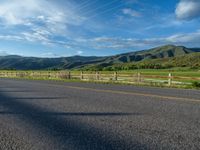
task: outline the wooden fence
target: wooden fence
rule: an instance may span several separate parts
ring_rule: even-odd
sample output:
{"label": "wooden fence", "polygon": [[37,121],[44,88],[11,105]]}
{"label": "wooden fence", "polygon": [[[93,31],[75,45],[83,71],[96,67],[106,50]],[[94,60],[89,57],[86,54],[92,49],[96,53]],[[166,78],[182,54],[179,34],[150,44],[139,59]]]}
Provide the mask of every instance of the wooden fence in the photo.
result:
{"label": "wooden fence", "polygon": [[196,81],[200,82],[200,77],[191,77],[175,76],[174,77],[172,73],[169,73],[165,75],[147,75],[139,72],[137,73],[132,73],[112,72],[106,72],[108,73],[102,72],[80,72],[60,71],[0,71],[0,77],[3,78],[21,78],[48,79],[66,79],[71,80],[76,79],[81,80],[88,81],[117,82],[127,83],[134,84],[155,84],[171,86],[176,85],[188,85],[195,81]]}

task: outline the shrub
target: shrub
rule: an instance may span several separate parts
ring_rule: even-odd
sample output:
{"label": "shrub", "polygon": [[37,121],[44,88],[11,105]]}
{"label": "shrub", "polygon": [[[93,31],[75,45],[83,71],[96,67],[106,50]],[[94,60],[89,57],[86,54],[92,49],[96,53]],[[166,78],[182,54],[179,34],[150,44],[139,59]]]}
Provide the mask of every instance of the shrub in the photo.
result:
{"label": "shrub", "polygon": [[191,86],[196,87],[200,88],[200,82],[196,81],[191,84],[193,85]]}

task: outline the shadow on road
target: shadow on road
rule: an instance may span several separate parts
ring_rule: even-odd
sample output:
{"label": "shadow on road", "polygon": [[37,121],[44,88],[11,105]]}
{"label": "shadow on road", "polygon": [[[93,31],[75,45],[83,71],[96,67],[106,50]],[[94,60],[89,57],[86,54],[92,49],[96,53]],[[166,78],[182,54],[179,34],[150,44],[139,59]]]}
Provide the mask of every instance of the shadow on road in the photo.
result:
{"label": "shadow on road", "polygon": [[19,100],[55,100],[60,99],[64,99],[67,97],[17,97],[14,99]]}
{"label": "shadow on road", "polygon": [[[101,117],[105,117],[110,116],[110,117],[115,116],[128,116],[135,115],[139,115],[141,114],[135,113],[111,113],[107,112],[103,113],[99,112],[100,113],[92,113],[94,112],[89,113],[79,112],[81,113],[76,112],[78,113],[68,112],[70,113],[62,112],[35,112],[34,111],[34,116],[41,116],[39,115],[44,116],[86,116],[86,117],[90,116],[99,117],[97,116]],[[0,115],[21,115],[19,114],[24,115],[26,113],[26,114],[29,113],[31,115],[33,115],[31,112],[23,112],[17,111],[19,112],[5,111],[0,111]]]}
{"label": "shadow on road", "polygon": [[[30,92],[34,92],[31,90],[4,90],[1,92],[6,93],[19,93]],[[37,92],[36,90],[35,92]]]}
{"label": "shadow on road", "polygon": [[[52,112],[48,110],[45,110],[39,107],[24,101],[23,102],[18,99],[12,98],[0,92],[0,108],[4,108],[8,111],[1,111],[0,115],[9,115],[7,114],[13,115],[22,121],[29,125],[34,127],[39,132],[44,134],[49,137],[54,141],[59,141],[59,145],[58,149],[68,149],[69,145],[76,150],[120,150],[147,149],[146,146],[132,139],[128,141],[122,138],[119,139],[117,135],[111,135],[104,132],[102,130],[88,124],[85,124],[72,117],[79,116],[91,116],[95,117],[102,116],[107,116],[112,117],[116,116],[139,115],[141,114],[119,113],[107,113],[109,112],[101,113],[81,113],[59,112]],[[72,116],[70,117],[63,117],[64,116]]]}

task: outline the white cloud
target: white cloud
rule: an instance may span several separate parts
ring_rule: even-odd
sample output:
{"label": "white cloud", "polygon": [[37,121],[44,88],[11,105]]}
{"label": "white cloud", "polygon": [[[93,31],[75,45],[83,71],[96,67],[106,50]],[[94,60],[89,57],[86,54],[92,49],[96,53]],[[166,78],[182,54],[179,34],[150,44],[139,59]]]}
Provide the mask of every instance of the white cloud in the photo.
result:
{"label": "white cloud", "polygon": [[0,17],[3,22],[8,25],[12,25],[23,24],[29,20],[26,19],[34,18],[36,14],[37,15],[41,13],[44,13],[41,8],[41,5],[40,8],[37,1],[39,0],[34,1],[30,0],[19,1],[15,0],[6,0],[8,1],[2,0],[0,4]]}
{"label": "white cloud", "polygon": [[48,34],[44,32],[45,33],[41,32],[42,33],[38,32],[32,32],[34,33],[28,32],[24,32],[18,35],[0,35],[0,40],[18,41],[24,41],[33,42],[38,44],[49,45],[49,46],[56,45],[61,45],[67,48],[70,48],[70,46],[66,44],[68,43],[65,41],[54,40],[50,38]]}
{"label": "white cloud", "polygon": [[140,12],[134,10],[129,8],[125,8],[122,10],[123,14],[128,15],[134,17],[141,17],[142,16]]}
{"label": "white cloud", "polygon": [[12,40],[19,41],[25,39],[21,37],[20,36],[12,35],[11,35],[0,35],[0,40]]}
{"label": "white cloud", "polygon": [[174,43],[183,44],[187,44],[187,43],[192,45],[192,44],[196,45],[196,44],[200,43],[200,31],[197,31],[197,32],[185,34],[179,34],[173,35],[165,39],[168,41]]}
{"label": "white cloud", "polygon": [[84,52],[80,50],[76,52],[78,56],[79,55],[84,54],[82,53]]}
{"label": "white cloud", "polygon": [[6,51],[0,51],[0,56],[6,56],[10,54]]}
{"label": "white cloud", "polygon": [[70,41],[66,41],[52,40],[48,38],[48,32],[41,32],[39,31],[34,34],[24,33],[20,36],[10,35],[0,35],[0,39],[3,40],[15,40],[22,41],[39,42],[43,42],[40,44],[52,45],[54,44],[63,46],[67,49],[70,50],[75,49],[79,49],[75,54],[79,55],[83,54],[83,49],[86,48],[98,50],[103,50],[107,49],[116,50],[128,50],[126,49],[132,50],[138,48],[143,48],[154,47],[160,45],[170,44],[181,45],[192,47],[199,47],[200,39],[200,29],[195,32],[183,34],[175,34],[167,37],[155,38],[137,39],[139,38],[129,38],[109,37],[104,37],[88,38],[90,39],[85,38],[71,39]]}
{"label": "white cloud", "polygon": [[77,44],[82,45],[86,45],[91,48],[94,49],[104,49],[121,50],[125,50],[130,49],[128,50],[139,49],[144,48],[155,47],[159,45],[173,44],[177,45],[181,45],[191,47],[199,47],[200,39],[200,32],[199,30],[196,32],[184,34],[175,34],[167,37],[155,38],[140,39],[132,38],[123,38],[103,37],[99,37],[91,39],[84,39],[80,40],[80,38],[77,42]]}
{"label": "white cloud", "polygon": [[24,39],[31,42],[39,41],[44,44],[53,43],[57,43],[52,40],[56,36],[67,37],[69,32],[68,26],[73,25],[80,25],[84,19],[84,17],[79,16],[75,11],[71,9],[70,3],[65,3],[67,9],[63,9],[62,6],[57,4],[52,1],[42,0],[25,0],[21,1],[17,0],[0,0],[0,24],[6,27],[7,32],[9,30],[15,35],[3,35],[6,39],[15,40],[22,40]]}
{"label": "white cloud", "polygon": [[42,43],[43,44],[47,44],[51,41],[47,38],[49,37],[47,37],[43,34],[37,32],[33,33],[34,34],[27,32],[23,32],[25,33],[22,33],[23,38],[27,41],[32,42],[38,42],[38,41]]}
{"label": "white cloud", "polygon": [[61,56],[52,52],[46,52],[48,53],[43,53],[40,55],[41,57],[50,58],[60,57]]}
{"label": "white cloud", "polygon": [[0,3],[0,17],[2,21],[9,25],[23,24],[24,25],[25,23],[33,21],[35,19],[39,19],[40,21],[42,20],[47,22],[50,23],[54,22],[55,23],[62,23],[77,24],[77,20],[81,20],[79,16],[69,8],[66,10],[64,10],[59,6],[51,2],[43,0],[25,0],[21,1],[17,0],[2,0]]}
{"label": "white cloud", "polygon": [[200,17],[200,0],[181,0],[178,4],[176,8],[176,11],[175,12],[178,19],[185,20],[192,20],[192,19]]}

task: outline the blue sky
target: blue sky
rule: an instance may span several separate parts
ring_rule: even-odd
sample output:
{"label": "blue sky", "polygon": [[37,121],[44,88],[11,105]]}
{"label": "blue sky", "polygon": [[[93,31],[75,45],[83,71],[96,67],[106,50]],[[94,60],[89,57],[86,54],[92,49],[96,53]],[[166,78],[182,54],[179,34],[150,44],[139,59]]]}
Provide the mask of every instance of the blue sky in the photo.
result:
{"label": "blue sky", "polygon": [[87,56],[92,55],[100,56],[111,55],[150,48],[162,45],[169,44],[181,45],[189,47],[200,47],[200,0],[25,0],[21,1],[17,0],[0,0],[0,55],[4,55],[15,54],[25,56],[48,57],[55,57],[79,55]]}

